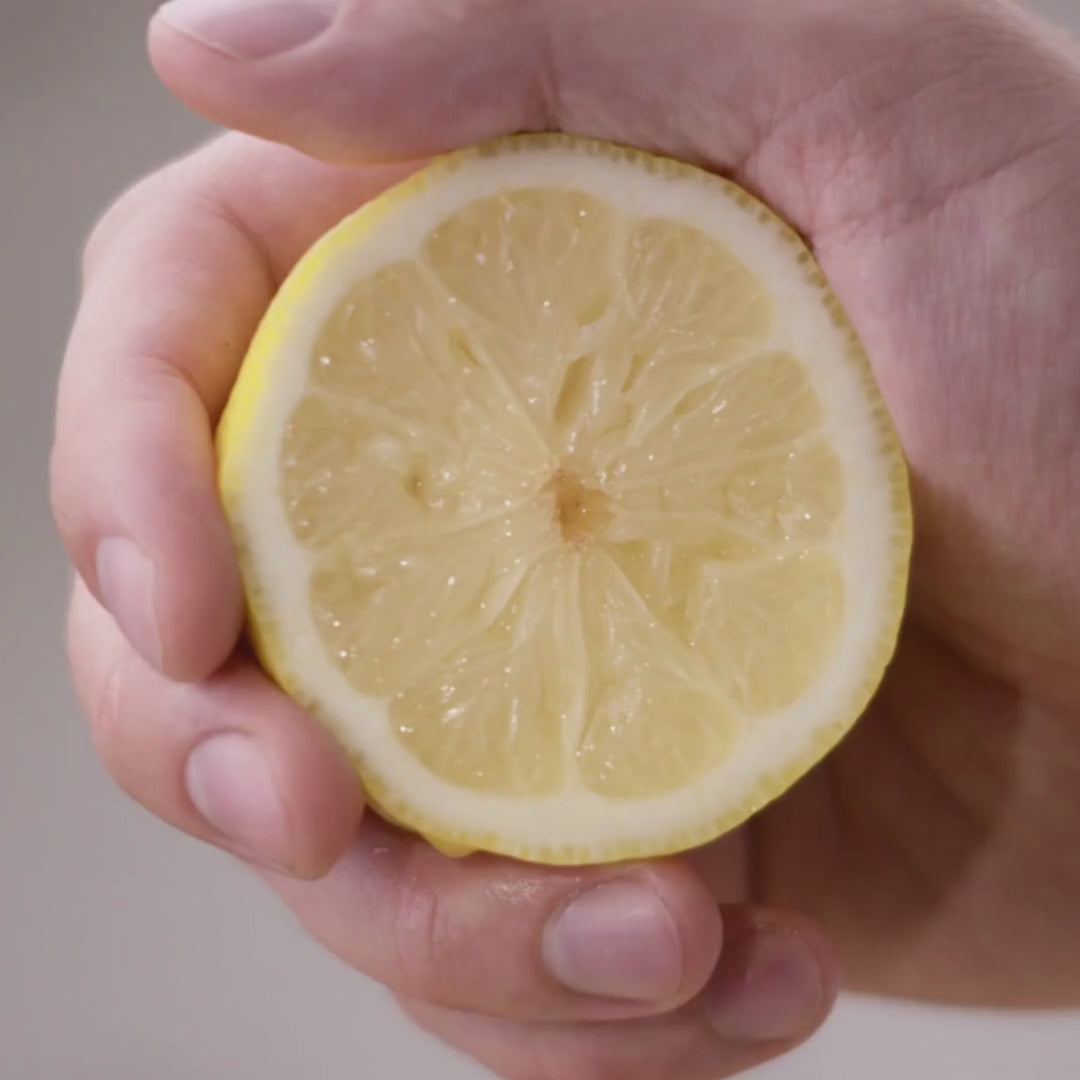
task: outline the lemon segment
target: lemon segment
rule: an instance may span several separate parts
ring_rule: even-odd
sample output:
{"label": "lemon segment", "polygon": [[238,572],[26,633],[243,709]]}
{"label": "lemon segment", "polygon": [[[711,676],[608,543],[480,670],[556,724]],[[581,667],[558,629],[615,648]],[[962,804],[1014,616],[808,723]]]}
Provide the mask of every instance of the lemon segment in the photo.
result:
{"label": "lemon segment", "polygon": [[807,250],[791,230],[736,185],[691,167],[607,144],[563,136],[523,136],[447,156],[352,215],[311,249],[281,289],[250,348],[219,430],[220,487],[247,588],[253,641],[268,672],[333,731],[353,756],[375,805],[449,852],[483,849],[549,863],[599,862],[669,853],[715,838],[774,799],[840,739],[866,706],[896,646],[912,536],[906,473],[895,435],[857,338]]}

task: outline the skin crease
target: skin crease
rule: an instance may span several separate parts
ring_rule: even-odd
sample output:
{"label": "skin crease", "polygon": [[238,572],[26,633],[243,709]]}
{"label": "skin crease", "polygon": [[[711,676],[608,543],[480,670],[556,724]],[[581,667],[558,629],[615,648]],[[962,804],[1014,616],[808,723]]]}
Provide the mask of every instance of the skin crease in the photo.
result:
{"label": "skin crease", "polygon": [[[88,251],[87,294],[63,375],[53,478],[57,517],[80,576],[69,629],[72,665],[106,765],[128,792],[177,826],[238,851],[197,816],[181,785],[184,757],[207,728],[246,730],[270,747],[297,854],[289,874],[263,872],[317,939],[397,992],[418,1022],[513,1080],[673,1077],[704,1080],[739,1070],[795,1044],[800,1036],[763,1046],[708,1040],[700,1014],[737,974],[738,943],[782,923],[810,942],[827,974],[832,962],[811,918],[837,948],[851,988],[961,1004],[1080,1006],[1080,606],[1080,452],[1075,448],[1080,382],[1080,49],[1030,17],[994,0],[801,0],[550,3],[351,0],[332,34],[281,57],[243,64],[156,23],[150,41],[156,69],[180,98],[218,121],[338,162],[327,164],[235,134],[144,182],[105,218]],[[480,856],[457,864],[369,818],[354,840],[360,798],[333,747],[238,656],[220,671],[239,633],[239,591],[211,492],[208,434],[252,329],[275,284],[315,236],[402,171],[356,163],[413,158],[509,131],[548,127],[621,140],[705,164],[753,188],[805,234],[864,340],[911,465],[917,536],[909,612],[896,660],[866,718],[826,762],[745,829],[704,850],[643,869],[673,910],[690,962],[677,995],[655,1008],[572,1001],[543,981],[528,934],[472,921],[489,904],[536,932],[559,902],[608,871],[547,871]],[[153,559],[164,676],[138,656],[97,601],[96,540],[126,529]],[[396,954],[381,952],[364,927],[389,907]],[[101,374],[120,352],[143,358],[101,392]],[[150,298],[134,326],[121,285],[134,279]],[[155,416],[154,438],[125,428],[128,405]],[[155,478],[177,476],[165,528]],[[109,434],[89,420],[109,410]]]}

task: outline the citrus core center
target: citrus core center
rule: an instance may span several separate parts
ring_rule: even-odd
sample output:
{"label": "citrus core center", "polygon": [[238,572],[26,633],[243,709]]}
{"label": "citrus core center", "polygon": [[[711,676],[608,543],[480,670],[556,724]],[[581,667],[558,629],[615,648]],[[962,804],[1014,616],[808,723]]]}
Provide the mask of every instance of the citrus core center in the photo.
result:
{"label": "citrus core center", "polygon": [[588,546],[612,518],[607,497],[603,492],[588,486],[574,472],[561,467],[553,475],[549,485],[554,501],[555,518],[564,542],[579,549]]}

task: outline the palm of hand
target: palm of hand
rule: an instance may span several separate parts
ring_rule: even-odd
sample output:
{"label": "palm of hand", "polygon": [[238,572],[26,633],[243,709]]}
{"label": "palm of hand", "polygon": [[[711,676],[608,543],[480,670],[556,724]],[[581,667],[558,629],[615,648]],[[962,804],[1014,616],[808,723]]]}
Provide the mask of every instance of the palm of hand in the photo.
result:
{"label": "palm of hand", "polygon": [[[1080,396],[1080,341],[1072,323],[1080,298],[1080,150],[1033,73],[1015,72],[1017,97],[1001,111],[996,141],[971,128],[962,103],[979,100],[980,72],[973,70],[912,97],[886,88],[889,72],[875,72],[886,124],[865,113],[830,122],[883,135],[839,140],[799,154],[807,190],[823,179],[825,196],[813,211],[779,173],[794,147],[765,147],[749,168],[763,190],[810,223],[817,253],[866,343],[911,464],[917,538],[909,610],[896,659],[873,705],[849,739],[817,770],[749,827],[737,848],[727,841],[699,857],[720,895],[741,889],[770,904],[807,911],[820,920],[841,948],[851,984],[869,990],[974,1003],[1058,1004],[1080,1000],[1080,870],[1074,862],[1080,819],[1073,800],[1080,770],[1080,569],[1074,549],[1080,526],[1075,418]],[[857,100],[867,89],[856,81],[847,98]]]}

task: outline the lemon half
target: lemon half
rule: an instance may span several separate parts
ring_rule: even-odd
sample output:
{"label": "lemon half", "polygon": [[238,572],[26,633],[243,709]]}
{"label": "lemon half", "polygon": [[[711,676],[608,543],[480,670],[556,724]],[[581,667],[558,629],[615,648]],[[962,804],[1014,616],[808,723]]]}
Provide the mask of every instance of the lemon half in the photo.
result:
{"label": "lemon half", "polygon": [[592,863],[669,853],[716,838],[777,796],[835,745],[867,705],[896,647],[912,536],[904,458],[857,338],[806,246],[774,214],[734,184],[692,167],[607,143],[556,135],[515,137],[444,157],[352,215],[313,247],[280,290],[252,343],[219,429],[220,487],[248,593],[251,632],[263,664],[280,685],[324,722],[354,757],[371,800],[389,816],[451,851],[481,849],[545,863]]}

